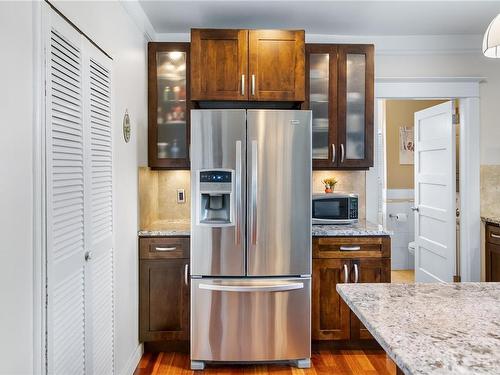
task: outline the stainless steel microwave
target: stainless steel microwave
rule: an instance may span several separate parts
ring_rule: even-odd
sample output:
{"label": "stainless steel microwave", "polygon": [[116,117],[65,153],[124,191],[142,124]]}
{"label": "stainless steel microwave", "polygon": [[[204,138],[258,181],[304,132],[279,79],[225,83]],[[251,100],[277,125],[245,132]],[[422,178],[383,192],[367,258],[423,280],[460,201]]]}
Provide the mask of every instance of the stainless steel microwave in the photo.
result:
{"label": "stainless steel microwave", "polygon": [[342,193],[328,193],[326,194],[314,194],[312,198],[312,224],[349,224],[358,222],[358,194]]}

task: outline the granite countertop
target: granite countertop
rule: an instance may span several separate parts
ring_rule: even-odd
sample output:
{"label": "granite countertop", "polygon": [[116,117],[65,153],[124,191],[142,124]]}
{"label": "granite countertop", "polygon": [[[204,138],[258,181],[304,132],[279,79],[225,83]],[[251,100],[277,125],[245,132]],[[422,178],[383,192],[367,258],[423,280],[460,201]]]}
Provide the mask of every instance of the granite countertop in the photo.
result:
{"label": "granite countertop", "polygon": [[143,237],[151,237],[186,236],[190,236],[190,220],[161,220],[153,223],[149,224],[147,229],[142,229],[138,231],[138,236]]}
{"label": "granite countertop", "polygon": [[[320,237],[341,236],[381,236],[392,235],[392,232],[384,229],[381,226],[362,220],[359,223],[347,225],[312,225],[312,236]],[[147,230],[139,230],[138,235],[142,237],[178,236],[190,236],[190,221],[181,220],[179,221],[159,221],[149,225]]]}
{"label": "granite countertop", "polygon": [[500,217],[496,216],[481,216],[481,218],[483,222],[495,224],[500,225]]}
{"label": "granite countertop", "polygon": [[385,229],[380,225],[374,224],[368,221],[364,220],[360,220],[358,223],[345,225],[312,225],[312,236],[319,237],[326,236],[324,237],[335,236],[389,236],[394,233]]}
{"label": "granite countertop", "polygon": [[446,283],[418,284],[337,284],[338,292],[387,353],[405,374],[500,374],[500,283]]}

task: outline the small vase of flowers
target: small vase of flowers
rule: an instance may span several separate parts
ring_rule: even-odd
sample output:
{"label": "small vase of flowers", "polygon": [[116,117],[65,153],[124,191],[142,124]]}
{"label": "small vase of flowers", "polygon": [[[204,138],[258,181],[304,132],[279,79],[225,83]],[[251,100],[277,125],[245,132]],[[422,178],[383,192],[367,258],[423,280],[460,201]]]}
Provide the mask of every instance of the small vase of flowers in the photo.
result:
{"label": "small vase of flowers", "polygon": [[326,178],[323,180],[322,181],[325,187],[325,193],[333,193],[335,186],[338,182],[338,180],[337,179],[333,177],[328,177],[330,178]]}

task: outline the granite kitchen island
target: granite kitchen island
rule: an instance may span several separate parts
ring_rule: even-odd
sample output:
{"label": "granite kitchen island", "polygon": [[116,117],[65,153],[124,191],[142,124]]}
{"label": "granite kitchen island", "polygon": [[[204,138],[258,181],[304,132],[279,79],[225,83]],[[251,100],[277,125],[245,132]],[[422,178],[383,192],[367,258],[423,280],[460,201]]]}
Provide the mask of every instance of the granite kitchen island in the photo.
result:
{"label": "granite kitchen island", "polygon": [[393,360],[403,374],[500,374],[500,283],[462,283],[440,284],[420,284],[337,284],[337,290],[343,299]]}

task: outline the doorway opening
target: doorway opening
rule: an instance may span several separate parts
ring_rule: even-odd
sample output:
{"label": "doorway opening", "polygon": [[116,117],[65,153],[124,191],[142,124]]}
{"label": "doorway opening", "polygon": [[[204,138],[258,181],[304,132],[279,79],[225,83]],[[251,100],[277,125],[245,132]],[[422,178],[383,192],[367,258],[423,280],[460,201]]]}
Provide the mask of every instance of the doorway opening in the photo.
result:
{"label": "doorway opening", "polygon": [[[393,282],[401,282],[430,281],[434,276],[449,274],[454,281],[460,274],[460,221],[458,215],[460,211],[460,126],[459,99],[388,99],[380,100],[378,130],[380,150],[379,176],[382,176],[379,191],[379,217],[384,226],[394,232],[392,239],[391,268]],[[421,152],[415,149],[429,147],[429,141],[417,143],[415,137],[417,119],[443,103],[448,103],[450,116],[447,127],[449,140],[447,148],[438,147],[427,153]],[[456,219],[451,217],[453,228],[440,218],[442,208],[456,214]],[[438,216],[422,214],[419,209],[419,205],[424,205],[426,210],[434,209]],[[439,132],[439,125],[434,123],[436,119],[432,118],[426,126],[433,131]],[[454,181],[440,186],[443,173],[449,176]],[[445,197],[453,196],[453,201],[447,205],[438,203]],[[420,253],[418,273],[415,266],[416,251]],[[414,161],[416,156],[420,155],[419,163]],[[433,166],[425,166],[426,159]],[[422,184],[422,178],[431,179]],[[432,193],[432,198],[423,196]],[[415,225],[417,219],[421,227]],[[420,194],[420,199],[417,194],[416,186]],[[440,268],[448,267],[449,271]],[[429,173],[437,173],[432,177]],[[433,208],[431,202],[436,202]],[[450,161],[453,153],[454,160]],[[444,279],[440,276],[438,280]]]}

